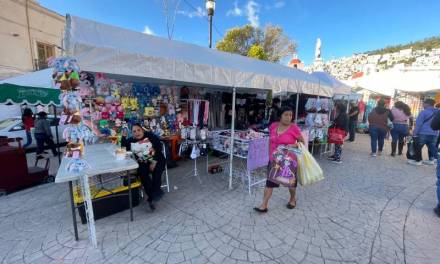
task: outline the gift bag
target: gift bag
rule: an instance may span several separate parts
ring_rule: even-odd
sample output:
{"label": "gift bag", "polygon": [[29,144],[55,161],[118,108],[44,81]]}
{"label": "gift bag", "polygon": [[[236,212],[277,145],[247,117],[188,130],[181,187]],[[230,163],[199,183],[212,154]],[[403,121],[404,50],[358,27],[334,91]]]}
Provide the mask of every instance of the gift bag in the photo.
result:
{"label": "gift bag", "polygon": [[268,172],[268,180],[269,180],[277,184],[291,188],[292,187],[296,187],[297,183],[297,178],[296,176],[298,164],[296,156],[293,152],[280,146],[276,150],[273,154],[274,160],[270,162]]}
{"label": "gift bag", "polygon": [[328,143],[332,144],[343,144],[344,142],[344,140],[347,134],[343,129],[337,128],[329,128],[328,133]]}
{"label": "gift bag", "polygon": [[304,145],[300,143],[299,146],[301,150],[302,154],[298,156],[298,180],[301,185],[305,186],[316,182],[324,179],[323,172],[320,166],[317,162],[312,155]]}
{"label": "gift bag", "polygon": [[416,158],[416,140],[417,138],[412,137],[408,137],[407,149],[407,153],[406,154],[407,159],[411,160],[415,160]]}

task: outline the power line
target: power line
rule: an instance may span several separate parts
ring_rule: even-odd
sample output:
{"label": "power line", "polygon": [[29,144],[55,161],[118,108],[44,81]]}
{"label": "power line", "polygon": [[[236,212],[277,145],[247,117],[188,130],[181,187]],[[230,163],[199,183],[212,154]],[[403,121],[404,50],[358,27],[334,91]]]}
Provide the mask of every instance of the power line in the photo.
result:
{"label": "power line", "polygon": [[[200,10],[198,9],[187,0],[183,0],[186,4],[196,12],[199,13]],[[224,36],[214,23],[213,21],[213,27],[218,35],[222,38],[224,37]],[[208,15],[206,15],[202,13],[200,14],[204,17],[205,17],[208,22],[209,22],[209,20],[207,16]]]}

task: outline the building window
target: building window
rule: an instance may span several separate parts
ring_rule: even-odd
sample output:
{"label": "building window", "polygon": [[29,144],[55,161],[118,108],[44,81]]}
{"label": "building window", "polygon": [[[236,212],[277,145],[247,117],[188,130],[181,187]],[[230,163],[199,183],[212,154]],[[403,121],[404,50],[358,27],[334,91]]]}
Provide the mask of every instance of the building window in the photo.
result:
{"label": "building window", "polygon": [[47,59],[55,55],[55,49],[54,45],[50,45],[42,43],[37,42],[38,60],[37,58],[36,64],[37,70],[48,68],[47,61]]}

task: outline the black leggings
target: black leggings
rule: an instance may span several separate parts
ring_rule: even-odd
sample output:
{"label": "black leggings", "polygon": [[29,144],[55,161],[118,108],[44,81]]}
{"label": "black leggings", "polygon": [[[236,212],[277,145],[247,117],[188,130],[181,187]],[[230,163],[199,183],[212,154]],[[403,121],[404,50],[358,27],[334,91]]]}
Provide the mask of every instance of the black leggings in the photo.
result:
{"label": "black leggings", "polygon": [[165,170],[165,161],[158,161],[153,172],[149,171],[150,162],[145,163],[141,162],[139,163],[138,174],[141,180],[142,185],[148,197],[148,201],[151,202],[153,198],[157,196],[162,192],[161,188],[163,171]]}

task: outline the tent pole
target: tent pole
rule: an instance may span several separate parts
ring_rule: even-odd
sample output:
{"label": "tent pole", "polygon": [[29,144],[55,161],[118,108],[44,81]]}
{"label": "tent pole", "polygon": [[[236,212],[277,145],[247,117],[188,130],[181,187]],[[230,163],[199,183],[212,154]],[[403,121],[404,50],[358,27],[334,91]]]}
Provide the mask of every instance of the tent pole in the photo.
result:
{"label": "tent pole", "polygon": [[61,157],[60,148],[59,143],[60,145],[59,138],[58,128],[57,115],[56,106],[57,105],[53,104],[54,115],[54,119],[56,123],[55,128],[55,132],[56,136],[57,144],[58,157],[59,165],[61,164]]}
{"label": "tent pole", "polygon": [[230,155],[229,174],[229,189],[232,190],[232,186],[233,168],[233,162],[234,146],[235,126],[235,113],[236,93],[236,87],[233,87],[232,109],[231,129],[230,148]]}
{"label": "tent pole", "polygon": [[295,124],[298,124],[298,117],[299,103],[299,99],[300,93],[297,93],[296,96],[296,100],[295,115]]}

